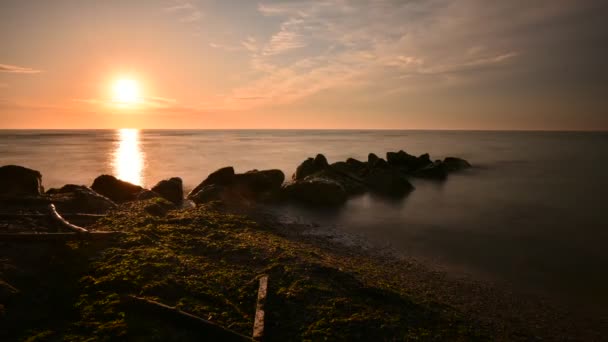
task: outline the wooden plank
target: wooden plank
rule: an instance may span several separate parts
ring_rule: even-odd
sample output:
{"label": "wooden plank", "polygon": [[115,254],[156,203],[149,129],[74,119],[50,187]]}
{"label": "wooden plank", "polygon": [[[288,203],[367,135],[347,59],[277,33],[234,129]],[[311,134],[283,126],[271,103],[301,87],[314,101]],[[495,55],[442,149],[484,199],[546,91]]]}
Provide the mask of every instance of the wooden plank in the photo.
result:
{"label": "wooden plank", "polygon": [[257,341],[261,341],[264,337],[265,313],[265,305],[267,297],[268,275],[265,275],[260,278],[255,317],[253,329],[253,339]]}
{"label": "wooden plank", "polygon": [[90,233],[87,229],[80,227],[70,223],[66,220],[57,212],[55,207],[53,203],[48,206],[50,212],[51,218],[55,221],[60,224],[60,226],[69,230],[71,230],[77,233]]}
{"label": "wooden plank", "polygon": [[52,233],[0,233],[0,241],[5,242],[44,242],[61,241],[84,240],[97,240],[112,239],[120,236],[123,232],[111,231],[96,231],[98,232],[78,233],[74,232]]}
{"label": "wooden plank", "polygon": [[227,341],[252,341],[252,339],[239,333],[221,326],[197,316],[191,314],[180,310],[174,307],[144,298],[130,295],[122,297],[122,303],[129,308],[138,309],[145,313],[151,313],[164,316],[164,318],[171,320],[177,323],[185,324],[205,334],[208,340]]}

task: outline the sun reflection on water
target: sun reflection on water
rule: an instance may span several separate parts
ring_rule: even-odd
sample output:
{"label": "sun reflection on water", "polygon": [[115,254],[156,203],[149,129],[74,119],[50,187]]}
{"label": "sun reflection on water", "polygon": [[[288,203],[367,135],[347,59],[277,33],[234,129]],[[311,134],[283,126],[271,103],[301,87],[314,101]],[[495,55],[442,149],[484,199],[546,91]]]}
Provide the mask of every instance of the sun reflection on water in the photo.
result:
{"label": "sun reflection on water", "polygon": [[113,165],[114,169],[114,173],[117,178],[137,185],[143,185],[143,177],[144,155],[140,148],[140,131],[137,129],[121,129],[117,131],[118,139],[118,144],[114,154],[114,161]]}

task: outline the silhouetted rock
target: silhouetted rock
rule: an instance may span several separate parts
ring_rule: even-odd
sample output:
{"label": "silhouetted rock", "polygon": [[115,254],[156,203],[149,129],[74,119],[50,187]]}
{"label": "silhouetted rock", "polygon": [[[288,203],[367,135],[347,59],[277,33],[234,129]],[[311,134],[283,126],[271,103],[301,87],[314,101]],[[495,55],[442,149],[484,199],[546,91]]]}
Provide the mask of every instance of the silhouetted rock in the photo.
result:
{"label": "silhouetted rock", "polygon": [[152,201],[144,207],[144,211],[150,215],[162,217],[167,215],[168,211],[176,208],[174,203],[162,198],[159,198],[153,201]]}
{"label": "silhouetted rock", "polygon": [[346,192],[342,185],[332,180],[315,176],[310,176],[304,179],[293,181],[284,185],[283,188],[283,192],[286,198],[309,205],[316,206],[334,206],[343,204],[347,198]]}
{"label": "silhouetted rock", "polygon": [[42,176],[39,171],[34,170],[20,166],[14,165],[7,165],[0,167],[0,195],[7,196],[40,196],[44,191],[41,180]]}
{"label": "silhouetted rock", "polygon": [[396,167],[405,172],[411,172],[425,167],[432,163],[429,154],[424,154],[418,157],[409,154],[402,150],[396,152],[387,152],[387,161],[390,166]]}
{"label": "silhouetted rock", "polygon": [[192,195],[192,191],[188,197],[195,203],[201,204],[216,200],[222,200],[222,193],[224,192],[224,188],[220,185],[210,184],[212,185],[207,185],[203,187],[197,192]]}
{"label": "silhouetted rock", "polygon": [[202,182],[196,187],[188,194],[188,198],[191,199],[190,197],[196,194],[206,186],[211,185],[218,185],[223,186],[231,184],[234,180],[235,176],[234,168],[230,166],[228,167],[220,168],[212,173]]}
{"label": "silhouetted rock", "polygon": [[141,188],[143,189],[135,195],[135,200],[139,201],[143,201],[155,198],[161,198],[163,197],[159,194],[153,191],[146,189]]}
{"label": "silhouetted rock", "polygon": [[269,170],[252,170],[242,174],[235,175],[235,183],[245,186],[255,192],[261,192],[279,190],[285,179],[285,175],[281,170],[275,169]]}
{"label": "silhouetted rock", "polygon": [[387,169],[377,168],[371,170],[365,178],[366,185],[367,184],[372,192],[382,195],[394,197],[400,197],[405,195],[414,190],[414,188],[405,176],[397,170],[393,169]]}
{"label": "silhouetted rock", "polygon": [[144,189],[140,186],[136,185],[120,180],[113,176],[109,175],[101,175],[95,179],[91,187],[93,190],[117,203],[120,203],[137,199],[138,194]]}
{"label": "silhouetted rock", "polygon": [[443,180],[447,178],[447,171],[442,162],[435,162],[415,171],[413,174],[415,177],[431,179],[439,180]]}
{"label": "silhouetted rock", "polygon": [[68,184],[58,189],[50,189],[45,193],[56,206],[57,210],[61,213],[79,213],[100,214],[104,214],[111,209],[115,208],[116,204],[106,197],[94,191],[90,188],[83,185]]}
{"label": "silhouetted rock", "polygon": [[383,159],[379,157],[373,153],[368,154],[368,163],[367,165],[368,169],[380,168],[384,169],[389,167],[389,164]]}
{"label": "silhouetted rock", "polygon": [[471,168],[471,164],[465,160],[460,158],[450,157],[446,157],[443,162],[443,164],[446,170],[450,172],[458,171],[463,170],[469,168]]}
{"label": "silhouetted rock", "polygon": [[327,160],[324,155],[320,154],[316,154],[318,155],[314,158],[308,158],[298,166],[292,178],[295,180],[299,180],[303,179],[308,176],[312,175],[329,167]]}
{"label": "silhouetted rock", "polygon": [[180,204],[183,200],[183,192],[182,179],[178,177],[174,177],[167,180],[163,180],[157,183],[151,190],[157,193],[162,197],[176,204]]}

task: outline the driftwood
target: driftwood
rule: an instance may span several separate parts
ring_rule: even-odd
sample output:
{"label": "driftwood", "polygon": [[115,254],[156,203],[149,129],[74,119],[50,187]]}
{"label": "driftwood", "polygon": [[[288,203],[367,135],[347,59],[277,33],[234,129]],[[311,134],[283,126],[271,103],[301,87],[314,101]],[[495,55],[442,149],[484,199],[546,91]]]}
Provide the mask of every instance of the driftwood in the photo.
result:
{"label": "driftwood", "polygon": [[55,207],[54,204],[50,204],[48,207],[50,214],[51,218],[56,222],[63,228],[65,228],[69,230],[71,230],[77,233],[90,233],[87,229],[80,227],[70,223],[66,220],[57,212]]}
{"label": "driftwood", "polygon": [[85,240],[104,240],[116,238],[122,234],[122,232],[112,231],[95,231],[97,232],[79,233],[72,232],[56,233],[0,233],[0,241],[5,242],[43,242],[62,241]]}
{"label": "driftwood", "polygon": [[137,309],[144,313],[148,314],[152,313],[157,315],[161,315],[165,318],[173,321],[174,323],[186,325],[190,328],[195,329],[200,332],[204,333],[207,340],[228,341],[252,341],[252,339],[237,332],[228,329],[207,320],[180,310],[176,308],[152,300],[130,295],[122,297],[122,303],[128,308]]}
{"label": "driftwood", "polygon": [[260,278],[256,309],[255,318],[253,329],[253,339],[259,341],[264,338],[265,310],[265,306],[267,295],[268,280],[269,276],[265,275]]}

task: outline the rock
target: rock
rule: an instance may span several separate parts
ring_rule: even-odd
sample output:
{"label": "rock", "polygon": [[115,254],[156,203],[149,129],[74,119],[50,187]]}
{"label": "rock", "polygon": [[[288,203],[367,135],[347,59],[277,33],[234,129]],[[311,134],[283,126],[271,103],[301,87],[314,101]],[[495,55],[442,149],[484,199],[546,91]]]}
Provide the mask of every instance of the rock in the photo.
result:
{"label": "rock", "polygon": [[463,170],[472,167],[470,163],[464,159],[452,157],[446,157],[443,162],[444,168],[449,172],[453,172]]}
{"label": "rock", "polygon": [[388,163],[383,159],[378,157],[378,156],[373,153],[368,154],[368,162],[367,166],[369,169],[380,168],[384,169],[389,167]]}
{"label": "rock", "polygon": [[135,195],[135,200],[139,201],[143,201],[155,198],[161,198],[163,197],[159,194],[153,191],[147,189],[143,189]]}
{"label": "rock", "polygon": [[35,170],[15,165],[6,165],[1,167],[0,168],[0,195],[9,196],[40,196],[44,191],[41,180],[42,176],[40,172]]}
{"label": "rock", "polygon": [[91,187],[93,190],[117,203],[120,203],[128,201],[135,200],[137,196],[143,189],[141,186],[135,185],[118,179],[110,175],[101,175],[95,179]]}
{"label": "rock", "polygon": [[281,170],[275,169],[263,170],[262,171],[254,170],[249,171],[243,174],[237,174],[235,177],[235,183],[245,186],[256,192],[270,191],[280,189],[285,179],[285,175]]}
{"label": "rock", "polygon": [[424,154],[418,157],[411,155],[402,150],[396,152],[387,152],[387,160],[388,164],[394,167],[397,167],[401,170],[407,172],[412,172],[419,169],[427,166],[432,163],[429,154]]}
{"label": "rock", "polygon": [[115,208],[116,204],[108,198],[101,195],[86,186],[82,185],[67,184],[58,189],[49,189],[46,193],[55,205],[60,213],[79,213],[100,214],[104,214],[111,209]]}
{"label": "rock", "polygon": [[224,190],[221,186],[213,184],[202,187],[196,194],[189,193],[191,194],[188,197],[189,199],[198,204],[207,203],[216,200],[222,200],[222,194]]}
{"label": "rock", "polygon": [[356,173],[351,171],[347,164],[343,162],[338,162],[331,165],[331,167],[319,172],[315,174],[315,176],[322,178],[331,180],[341,185],[349,196],[365,193],[367,190],[364,180]]}
{"label": "rock", "polygon": [[190,200],[191,195],[194,195],[204,188],[205,186],[212,185],[227,185],[231,184],[234,180],[235,175],[234,168],[230,166],[230,167],[221,168],[217,170],[212,173],[202,182],[196,187],[187,195]]}
{"label": "rock", "polygon": [[176,208],[174,204],[162,198],[157,198],[149,204],[144,207],[144,211],[150,215],[162,217],[167,215],[168,211]]}
{"label": "rock", "polygon": [[180,204],[183,200],[183,186],[182,179],[178,177],[174,177],[167,180],[163,180],[157,183],[151,190],[157,193],[162,197],[176,204]]}
{"label": "rock", "polygon": [[394,197],[401,197],[414,190],[414,187],[402,173],[394,169],[372,169],[365,179],[366,184],[367,184],[372,192],[382,195]]}
{"label": "rock", "polygon": [[295,180],[299,180],[303,179],[308,176],[312,175],[329,167],[327,160],[324,155],[319,154],[314,158],[308,158],[298,166],[292,178]]}
{"label": "rock", "polygon": [[413,175],[417,177],[424,178],[439,180],[443,180],[447,178],[447,170],[442,162],[435,162],[424,167],[414,172]]}
{"label": "rock", "polygon": [[298,180],[288,183],[283,186],[283,192],[286,198],[314,206],[335,206],[343,204],[347,198],[346,192],[342,185],[332,180],[315,176],[309,176],[302,180]]}

